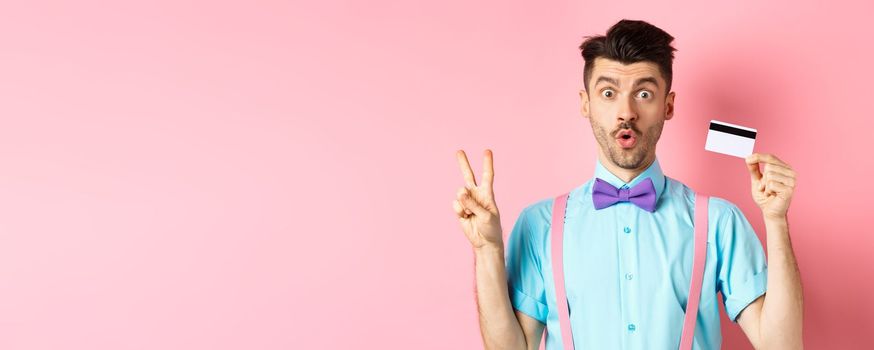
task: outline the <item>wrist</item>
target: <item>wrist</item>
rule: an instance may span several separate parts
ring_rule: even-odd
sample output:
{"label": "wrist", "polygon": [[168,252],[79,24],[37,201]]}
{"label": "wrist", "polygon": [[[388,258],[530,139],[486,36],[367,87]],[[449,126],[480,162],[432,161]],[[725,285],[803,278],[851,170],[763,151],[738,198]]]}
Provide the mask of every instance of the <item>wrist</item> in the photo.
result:
{"label": "wrist", "polygon": [[766,224],[779,225],[784,225],[788,224],[788,217],[784,215],[780,216],[769,216],[765,215],[767,216],[763,216],[763,218]]}
{"label": "wrist", "polygon": [[486,244],[482,246],[473,248],[476,255],[490,255],[497,254],[504,255],[504,250],[503,243],[499,244]]}

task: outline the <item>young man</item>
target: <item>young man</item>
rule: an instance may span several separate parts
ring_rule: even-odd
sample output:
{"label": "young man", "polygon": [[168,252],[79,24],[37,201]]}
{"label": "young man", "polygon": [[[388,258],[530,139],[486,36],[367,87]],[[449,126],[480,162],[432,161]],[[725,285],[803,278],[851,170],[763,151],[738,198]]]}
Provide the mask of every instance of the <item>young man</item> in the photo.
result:
{"label": "young man", "polygon": [[[691,277],[695,191],[662,173],[655,151],[664,122],[673,116],[675,92],[671,92],[673,36],[644,21],[621,20],[603,36],[588,37],[580,47],[585,62],[581,114],[589,119],[599,150],[593,179],[570,191],[564,227],[564,277],[575,349],[678,349]],[[767,261],[760,241],[742,212],[731,202],[714,196],[709,200],[706,261],[693,345],[695,349],[718,349],[721,344],[717,292],[721,290],[729,318],[738,323],[756,349],[802,349],[802,292],[799,274],[789,238],[787,213],[795,184],[795,173],[789,165],[772,155],[755,153],[746,159],[753,199],[762,210],[769,244]],[[500,220],[493,190],[493,158],[490,149],[484,152],[484,173],[478,185],[463,150],[456,153],[467,186],[460,188],[453,206],[464,232],[474,248],[477,298],[481,331],[486,349],[538,349],[544,327],[548,327],[546,349],[561,349],[549,240],[553,198],[541,200],[523,209],[510,234],[505,251]],[[593,186],[607,184],[618,189],[638,188],[654,193],[649,203],[624,201],[603,205],[593,198]]]}

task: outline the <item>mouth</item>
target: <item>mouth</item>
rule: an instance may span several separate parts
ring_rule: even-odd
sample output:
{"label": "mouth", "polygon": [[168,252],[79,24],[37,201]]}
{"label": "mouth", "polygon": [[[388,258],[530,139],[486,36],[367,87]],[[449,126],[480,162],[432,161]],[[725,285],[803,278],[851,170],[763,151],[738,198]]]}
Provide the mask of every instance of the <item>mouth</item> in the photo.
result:
{"label": "mouth", "polygon": [[633,148],[636,144],[637,139],[637,135],[633,131],[629,129],[625,129],[620,131],[617,135],[616,139],[620,146],[624,149],[628,149]]}

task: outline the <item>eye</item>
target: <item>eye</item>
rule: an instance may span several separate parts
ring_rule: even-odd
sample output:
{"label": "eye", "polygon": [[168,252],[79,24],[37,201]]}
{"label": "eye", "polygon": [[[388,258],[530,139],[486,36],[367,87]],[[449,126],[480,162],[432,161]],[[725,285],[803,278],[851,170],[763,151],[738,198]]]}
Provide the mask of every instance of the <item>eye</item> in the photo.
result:
{"label": "eye", "polygon": [[651,97],[653,95],[648,91],[644,90],[639,93],[640,98],[641,97],[647,99]]}
{"label": "eye", "polygon": [[609,98],[613,96],[613,91],[610,89],[606,89],[602,91],[602,96]]}

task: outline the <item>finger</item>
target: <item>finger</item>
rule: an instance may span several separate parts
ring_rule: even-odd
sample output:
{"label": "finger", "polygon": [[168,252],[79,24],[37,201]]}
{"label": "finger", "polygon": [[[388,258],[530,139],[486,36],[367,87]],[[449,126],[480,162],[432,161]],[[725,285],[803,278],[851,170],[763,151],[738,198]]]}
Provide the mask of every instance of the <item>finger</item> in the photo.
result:
{"label": "finger", "polygon": [[487,149],[484,153],[483,168],[483,175],[482,179],[484,185],[489,186],[487,187],[492,188],[494,176],[493,159],[493,155],[491,150]]}
{"label": "finger", "polygon": [[784,162],[775,156],[771,154],[763,153],[754,153],[746,158],[746,163],[748,164],[761,162],[762,163],[768,163],[786,166],[788,166],[788,164]]}
{"label": "finger", "polygon": [[462,207],[464,210],[465,214],[469,215],[473,213],[472,212],[471,210],[464,206],[463,202],[461,202],[463,196],[466,195],[470,196],[470,192],[466,187],[463,187],[459,188],[456,194],[456,199],[461,205],[462,203]]}
{"label": "finger", "polygon": [[475,215],[482,217],[487,217],[490,213],[472,198],[466,193],[461,196],[461,202],[465,208],[470,209],[473,213]]}
{"label": "finger", "polygon": [[460,201],[463,195],[468,194],[468,195],[470,194],[469,190],[465,187],[461,187],[457,190],[456,195],[456,199]]}
{"label": "finger", "polygon": [[465,210],[466,210],[459,201],[459,200],[455,199],[457,200],[453,200],[453,208],[458,218],[467,218],[468,214],[466,214]]}
{"label": "finger", "polygon": [[759,168],[759,164],[756,162],[751,163],[747,162],[747,167],[750,174],[751,178],[752,181],[756,181],[762,178],[763,174],[761,172]]}
{"label": "finger", "polygon": [[762,170],[763,176],[761,181],[766,182],[771,179],[773,174],[779,174],[791,178],[795,179],[795,171],[789,168],[778,165],[768,163],[764,163]]}
{"label": "finger", "polygon": [[793,192],[793,188],[786,185],[780,182],[774,181],[770,181],[767,186],[770,192],[772,192],[782,198],[786,199],[790,198]]}
{"label": "finger", "polygon": [[768,182],[771,182],[776,181],[786,185],[794,187],[795,185],[795,179],[791,177],[781,174],[772,172],[768,172],[770,173],[767,173]]}
{"label": "finger", "polygon": [[475,178],[472,170],[468,160],[464,151],[459,149],[457,152],[457,159],[463,175],[465,179],[467,186],[471,188],[476,186]]}
{"label": "finger", "polygon": [[762,169],[764,173],[770,172],[774,172],[782,174],[787,176],[794,177],[796,174],[794,170],[786,166],[779,165],[773,164],[765,163]]}
{"label": "finger", "polygon": [[757,153],[753,153],[745,157],[745,162],[746,164],[750,164],[757,163],[759,154]]}

